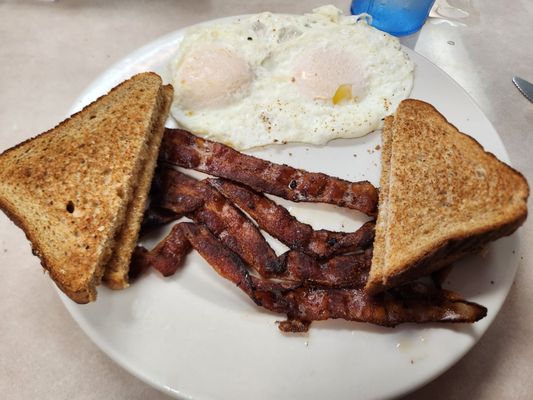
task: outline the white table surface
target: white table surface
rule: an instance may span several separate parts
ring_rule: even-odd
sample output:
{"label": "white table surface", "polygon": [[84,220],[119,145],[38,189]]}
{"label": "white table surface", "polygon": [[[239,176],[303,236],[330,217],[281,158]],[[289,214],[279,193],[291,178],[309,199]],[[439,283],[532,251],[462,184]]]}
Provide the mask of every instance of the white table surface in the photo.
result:
{"label": "white table surface", "polygon": [[[69,108],[83,89],[108,67],[135,49],[165,34],[197,22],[224,16],[265,11],[302,13],[324,3],[320,1],[266,1],[152,0],[110,1],[100,0],[16,1],[2,0],[0,4],[0,151],[53,126],[65,116]],[[148,386],[120,368],[96,347],[77,326],[61,303],[51,280],[44,275],[22,232],[0,213],[0,318],[0,397],[7,399],[169,399],[166,395]],[[448,0],[448,4],[469,10],[469,17],[453,22],[430,18],[418,36],[404,42],[445,70],[474,98],[500,134],[514,165],[533,183],[533,104],[522,97],[510,81],[514,73],[533,82],[533,2],[526,0]],[[520,264],[516,279],[508,298],[496,320],[479,342],[461,361],[437,379],[406,398],[413,399],[533,399],[533,263],[533,223],[531,218],[520,230]],[[348,11],[349,1],[331,1],[340,8]]]}

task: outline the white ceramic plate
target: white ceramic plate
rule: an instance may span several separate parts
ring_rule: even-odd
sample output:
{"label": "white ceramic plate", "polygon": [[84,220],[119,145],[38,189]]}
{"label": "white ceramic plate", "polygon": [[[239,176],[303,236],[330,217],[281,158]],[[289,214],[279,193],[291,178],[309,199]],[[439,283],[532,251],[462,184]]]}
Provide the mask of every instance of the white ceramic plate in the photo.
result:
{"label": "white ceramic plate", "polygon": [[[367,324],[341,321],[313,322],[310,332],[304,335],[281,334],[274,322],[283,318],[255,306],[241,291],[219,276],[195,253],[190,254],[183,270],[168,279],[151,271],[125,291],[110,291],[103,287],[98,288],[98,301],[88,305],[77,305],[61,294],[67,308],[81,327],[98,346],[120,365],[144,381],[179,398],[204,399],[307,399],[311,398],[360,399],[378,399],[398,396],[417,388],[438,376],[462,357],[478,340],[496,316],[509,290],[516,270],[515,236],[498,241],[490,246],[486,254],[471,257],[458,264],[449,278],[446,287],[458,291],[468,299],[488,306],[488,317],[473,325],[405,325],[390,329]],[[380,152],[374,148],[380,143],[380,132],[359,139],[334,141],[326,146],[292,145],[269,147],[253,153],[261,157],[314,171],[321,171],[351,180],[367,179],[378,185]],[[508,161],[508,157],[497,133],[479,108],[460,86],[433,64],[414,52],[407,50],[416,65],[415,84],[411,96],[430,102],[461,130],[470,134],[502,160]],[[168,63],[183,35],[183,31],[177,31],[136,51],[100,76],[83,94],[71,111],[76,111],[123,80],[138,72],[153,70],[169,82]],[[297,217],[317,227],[345,230],[358,228],[364,218],[358,213],[324,205],[285,203]]]}

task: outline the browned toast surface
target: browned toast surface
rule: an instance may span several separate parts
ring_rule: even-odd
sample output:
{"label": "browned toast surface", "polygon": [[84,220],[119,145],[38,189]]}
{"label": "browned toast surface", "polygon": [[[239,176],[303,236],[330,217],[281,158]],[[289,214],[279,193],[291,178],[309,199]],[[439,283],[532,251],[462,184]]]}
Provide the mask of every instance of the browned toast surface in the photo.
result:
{"label": "browned toast surface", "polygon": [[[460,132],[443,117],[433,106],[418,100],[409,99],[403,101],[397,109],[393,122],[385,125],[384,148],[390,135],[390,155],[385,150],[382,155],[382,182],[386,187],[380,189],[380,215],[383,211],[385,217],[378,215],[373,263],[367,287],[370,292],[377,292],[428,274],[442,266],[440,260],[445,259],[449,262],[482,246],[490,241],[511,233],[523,223],[527,215],[528,184],[521,174],[484,150],[480,144],[471,137]],[[388,182],[383,180],[383,175],[389,176]]]}
{"label": "browned toast surface", "polygon": [[383,268],[385,252],[385,234],[387,226],[388,216],[388,203],[384,200],[388,199],[388,195],[390,174],[390,163],[392,139],[392,128],[394,117],[390,116],[385,118],[382,134],[382,138],[381,155],[382,163],[380,179],[380,187],[378,207],[378,213],[376,222],[375,235],[373,247],[373,260],[372,264],[373,270],[373,276],[381,276],[381,271]]}
{"label": "browned toast surface", "polygon": [[116,239],[116,245],[111,258],[106,267],[103,279],[108,286],[113,289],[123,289],[129,285],[128,276],[130,259],[136,244],[140,229],[157,160],[159,149],[164,132],[164,127],[172,100],[173,96],[173,91],[172,86],[167,85],[163,87],[163,96],[161,96],[158,106],[159,111],[154,114],[154,118],[151,138],[142,155],[143,159],[143,165],[139,175],[138,181],[135,187],[126,212],[126,217]]}
{"label": "browned toast surface", "polygon": [[115,237],[125,218],[128,203],[133,193],[143,161],[142,155],[150,139],[154,117],[159,111],[163,91],[160,77],[152,73],[144,73],[127,80],[54,128],[6,151],[0,155],[0,206],[25,232],[31,243],[34,253],[40,257],[43,266],[61,289],[76,302],[85,303],[94,300],[96,296],[95,286],[100,282],[106,265],[114,249]]}

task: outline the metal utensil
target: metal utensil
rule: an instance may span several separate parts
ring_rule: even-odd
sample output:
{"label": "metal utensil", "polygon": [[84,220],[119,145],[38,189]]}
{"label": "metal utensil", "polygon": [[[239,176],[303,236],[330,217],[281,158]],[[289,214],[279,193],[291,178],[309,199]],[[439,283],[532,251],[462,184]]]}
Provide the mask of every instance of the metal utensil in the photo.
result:
{"label": "metal utensil", "polygon": [[512,79],[512,80],[514,84],[518,89],[529,101],[533,102],[533,84],[519,77],[515,76]]}

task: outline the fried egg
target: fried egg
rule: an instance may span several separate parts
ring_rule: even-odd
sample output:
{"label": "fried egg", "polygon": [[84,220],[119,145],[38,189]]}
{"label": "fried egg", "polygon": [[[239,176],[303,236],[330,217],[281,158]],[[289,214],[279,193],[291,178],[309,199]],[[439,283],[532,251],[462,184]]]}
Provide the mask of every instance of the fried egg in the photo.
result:
{"label": "fried egg", "polygon": [[198,135],[227,144],[237,149],[244,149],[276,143],[299,142],[315,144],[323,144],[335,138],[349,138],[362,136],[380,127],[385,116],[393,113],[400,101],[408,97],[412,87],[414,66],[397,39],[368,25],[362,16],[343,16],[341,11],[332,6],[323,6],[306,15],[286,15],[263,13],[225,22],[194,27],[187,31],[171,63],[172,76],[175,93],[171,113],[181,126]]}

